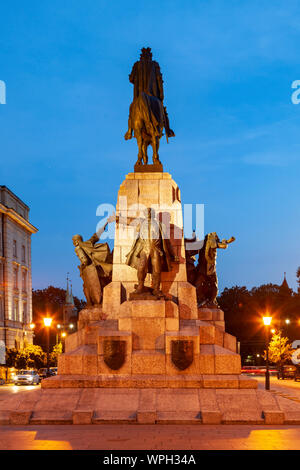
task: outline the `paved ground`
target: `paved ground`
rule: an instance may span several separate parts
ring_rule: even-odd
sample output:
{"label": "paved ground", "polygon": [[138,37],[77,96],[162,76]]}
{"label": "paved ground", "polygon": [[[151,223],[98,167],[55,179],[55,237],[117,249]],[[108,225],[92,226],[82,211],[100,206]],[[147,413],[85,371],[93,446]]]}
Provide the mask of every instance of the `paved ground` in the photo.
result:
{"label": "paved ground", "polygon": [[140,449],[147,450],[263,450],[300,450],[300,426],[265,426],[233,425],[204,425],[200,426],[194,425],[97,425],[77,426],[61,425],[59,426],[28,426],[22,427],[0,426],[0,450],[15,450],[54,450],[136,450]]}
{"label": "paved ground", "polygon": [[16,394],[22,392],[28,392],[28,393],[33,390],[37,390],[41,388],[41,385],[34,386],[32,385],[23,385],[19,386],[11,384],[7,384],[9,385],[4,385],[0,386],[0,400],[2,400],[7,396],[11,396],[12,394]]}
{"label": "paved ground", "polygon": [[[41,449],[48,450],[136,450],[140,449],[147,450],[247,450],[300,450],[300,426],[286,426],[214,425],[128,425],[96,425],[78,426],[74,425],[46,426],[0,426],[0,449],[15,450]],[[271,391],[292,400],[300,401],[300,383],[292,380],[278,381],[276,377],[271,377]],[[30,393],[31,389],[35,389],[39,387],[10,386],[0,386],[0,400],[11,394],[22,392]],[[264,389],[264,377],[258,377],[259,388]]]}
{"label": "paved ground", "polygon": [[[277,395],[285,397],[290,399],[294,401],[300,402],[300,382],[298,381],[296,382],[292,379],[278,380],[277,377],[270,377],[270,388],[271,392]],[[265,377],[255,377],[256,380],[258,380],[258,389],[265,389]]]}

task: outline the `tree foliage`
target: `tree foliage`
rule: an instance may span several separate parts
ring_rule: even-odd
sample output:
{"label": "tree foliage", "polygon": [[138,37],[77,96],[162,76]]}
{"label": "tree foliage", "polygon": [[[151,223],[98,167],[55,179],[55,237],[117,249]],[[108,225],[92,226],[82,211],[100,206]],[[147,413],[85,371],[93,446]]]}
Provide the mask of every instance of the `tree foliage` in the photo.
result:
{"label": "tree foliage", "polygon": [[[32,293],[33,315],[33,319],[35,320],[42,311],[43,313],[47,312],[52,315],[57,314],[61,314],[61,321],[62,319],[62,308],[65,302],[66,290],[52,286],[46,288],[41,290],[33,290]],[[86,305],[85,301],[73,295],[75,306],[79,312]]]}
{"label": "tree foliage", "polygon": [[50,355],[50,366],[55,367],[57,367],[58,359],[59,355],[62,354],[63,348],[63,346],[61,342],[55,345],[54,345],[53,349]]}
{"label": "tree foliage", "polygon": [[277,364],[286,362],[290,360],[293,350],[290,343],[288,338],[280,335],[279,333],[274,333],[270,341],[268,350],[270,362]]}
{"label": "tree foliage", "polygon": [[13,348],[9,349],[8,347],[6,350],[6,360],[7,358],[6,365],[9,367],[14,367],[17,369],[22,369],[31,368],[38,369],[45,366],[46,360],[46,355],[40,346],[29,344],[27,344],[25,348],[19,351]]}
{"label": "tree foliage", "polygon": [[248,290],[246,287],[235,286],[231,288],[225,288],[218,300],[220,307],[224,312],[227,331],[235,336],[241,341],[259,340],[265,342],[265,335],[262,323],[262,317],[268,312],[272,317],[272,326],[288,328],[283,324],[285,318],[289,318],[293,327],[283,332],[287,335],[288,332],[289,340],[300,339],[300,329],[296,325],[298,324],[300,307],[300,294],[294,292],[287,286],[281,286],[273,284],[265,284]]}
{"label": "tree foliage", "polygon": [[[32,291],[33,322],[36,325],[34,343],[41,345],[45,350],[47,346],[47,333],[43,323],[43,318],[47,313],[54,319],[54,323],[63,323],[63,307],[65,303],[66,290],[59,288],[50,286],[45,289]],[[75,296],[73,296],[75,306],[78,312],[86,305],[85,301],[81,300]],[[49,329],[50,342],[50,346],[55,344],[57,331],[53,327]],[[76,316],[69,321],[76,323],[78,318]]]}

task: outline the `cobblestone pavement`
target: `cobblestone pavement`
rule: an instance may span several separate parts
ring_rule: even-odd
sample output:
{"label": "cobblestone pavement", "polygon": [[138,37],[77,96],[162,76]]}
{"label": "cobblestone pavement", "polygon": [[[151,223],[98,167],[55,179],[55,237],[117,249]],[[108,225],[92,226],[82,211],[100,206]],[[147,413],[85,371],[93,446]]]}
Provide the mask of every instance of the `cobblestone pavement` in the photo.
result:
{"label": "cobblestone pavement", "polygon": [[300,450],[300,426],[270,426],[230,425],[116,425],[96,425],[78,426],[74,425],[46,426],[0,426],[0,450],[6,450],[104,450],[231,450]]}

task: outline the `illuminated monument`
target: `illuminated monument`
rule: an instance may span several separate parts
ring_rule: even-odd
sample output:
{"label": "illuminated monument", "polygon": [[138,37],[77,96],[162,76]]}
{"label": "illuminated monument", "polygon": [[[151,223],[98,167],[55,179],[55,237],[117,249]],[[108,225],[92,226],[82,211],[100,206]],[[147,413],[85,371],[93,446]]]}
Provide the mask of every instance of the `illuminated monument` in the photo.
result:
{"label": "illuminated monument", "polygon": [[[135,63],[129,78],[134,86],[134,98],[130,106],[128,128],[124,138],[136,137],[138,146],[138,158],[132,173],[127,174],[118,191],[116,214],[108,222],[116,221],[113,257],[106,244],[99,243],[99,233],[86,242],[78,234],[73,239],[88,302],[88,306],[79,313],[78,331],[66,338],[65,351],[59,358],[58,375],[42,381],[42,388],[27,412],[10,411],[8,423],[73,423],[80,424],[113,422],[162,423],[257,423],[279,423],[300,421],[300,405],[291,411],[291,404],[262,390],[257,390],[257,382],[241,375],[241,360],[237,350],[236,338],[225,331],[224,315],[217,304],[216,252],[218,248],[224,248],[235,239],[220,240],[215,232],[208,234],[201,249],[184,239],[180,189],[170,174],[164,171],[158,154],[159,142],[164,130],[167,138],[174,136],[163,101],[164,96],[159,65],[153,61],[151,51],[143,48],[140,60]],[[153,151],[153,163],[148,164],[147,148],[151,144]],[[196,254],[199,259],[196,267],[192,259]]]}

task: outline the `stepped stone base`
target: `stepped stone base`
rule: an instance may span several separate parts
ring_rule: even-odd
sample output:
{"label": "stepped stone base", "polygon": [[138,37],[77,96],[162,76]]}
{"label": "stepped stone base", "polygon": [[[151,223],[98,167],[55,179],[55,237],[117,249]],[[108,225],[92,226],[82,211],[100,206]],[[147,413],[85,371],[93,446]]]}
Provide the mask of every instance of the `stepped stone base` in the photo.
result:
{"label": "stepped stone base", "polygon": [[195,376],[191,375],[180,376],[152,375],[148,374],[134,375],[105,375],[101,376],[79,375],[63,375],[51,377],[47,379],[42,380],[42,389],[65,388],[109,388],[113,387],[124,388],[197,388],[234,389],[257,389],[257,381],[241,375],[199,375]]}
{"label": "stepped stone base", "polygon": [[[236,352],[236,338],[226,332],[217,322],[223,322],[223,312],[217,308],[214,312],[207,309],[204,313],[199,310],[198,318],[181,318],[179,306],[171,300],[135,300],[123,302],[119,311],[119,316],[117,320],[109,319],[103,320],[104,316],[101,311],[85,309],[84,314],[80,313],[80,330],[66,338],[65,348],[66,352],[59,357],[58,376],[43,381],[42,387],[80,387],[84,386],[149,388],[154,387],[176,387],[180,388],[203,387],[207,381],[206,376],[211,376],[210,383],[215,383],[215,388],[239,388],[239,376],[241,369],[241,358]],[[202,317],[210,319],[204,321]]]}
{"label": "stepped stone base", "polygon": [[[0,402],[0,425],[53,424],[104,424],[121,423],[144,424],[264,424],[276,425],[281,424],[300,424],[300,404],[265,391],[252,389],[223,389],[195,388],[181,389],[151,388],[147,389],[125,388],[83,388],[40,389],[31,393],[23,392],[11,396],[4,401]],[[49,383],[53,379],[44,379]]]}

